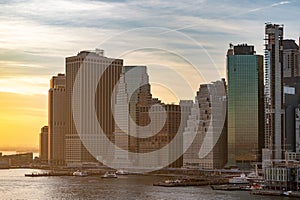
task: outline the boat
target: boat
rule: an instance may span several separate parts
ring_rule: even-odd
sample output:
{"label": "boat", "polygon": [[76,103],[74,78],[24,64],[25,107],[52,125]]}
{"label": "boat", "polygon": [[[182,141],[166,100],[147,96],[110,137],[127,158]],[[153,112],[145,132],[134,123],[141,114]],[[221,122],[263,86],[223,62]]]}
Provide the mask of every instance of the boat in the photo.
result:
{"label": "boat", "polygon": [[128,175],[129,173],[129,172],[121,169],[119,170],[117,170],[116,173],[118,175]]}
{"label": "boat", "polygon": [[164,182],[168,184],[173,183],[180,183],[183,181],[181,180],[178,179],[174,180],[165,180]]}
{"label": "boat", "polygon": [[282,193],[284,194],[283,195],[287,196],[291,196],[292,192],[293,191],[286,191]]}
{"label": "boat", "polygon": [[40,173],[35,171],[34,172],[25,174],[26,177],[38,177],[45,176],[49,176],[49,172]]}
{"label": "boat", "polygon": [[249,182],[249,181],[244,173],[243,172],[240,176],[231,178],[229,179],[229,183],[232,184],[248,184]]}
{"label": "boat", "polygon": [[84,177],[88,175],[86,172],[83,172],[79,170],[75,171],[73,174],[73,176]]}
{"label": "boat", "polygon": [[118,178],[115,172],[107,172],[100,178]]}
{"label": "boat", "polygon": [[247,176],[247,180],[253,182],[263,182],[264,180],[264,178],[263,177],[258,175],[257,173],[253,172],[249,173]]}

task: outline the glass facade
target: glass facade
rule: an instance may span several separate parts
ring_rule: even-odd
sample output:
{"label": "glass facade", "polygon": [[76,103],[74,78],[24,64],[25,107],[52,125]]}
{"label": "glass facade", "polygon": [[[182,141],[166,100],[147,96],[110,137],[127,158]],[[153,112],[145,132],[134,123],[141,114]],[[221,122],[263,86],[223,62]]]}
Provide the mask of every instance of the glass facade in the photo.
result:
{"label": "glass facade", "polygon": [[241,167],[250,166],[251,162],[253,162],[261,160],[261,150],[263,146],[264,118],[263,79],[263,56],[251,54],[247,55],[236,55],[232,54],[227,56],[227,68],[228,90],[228,165]]}

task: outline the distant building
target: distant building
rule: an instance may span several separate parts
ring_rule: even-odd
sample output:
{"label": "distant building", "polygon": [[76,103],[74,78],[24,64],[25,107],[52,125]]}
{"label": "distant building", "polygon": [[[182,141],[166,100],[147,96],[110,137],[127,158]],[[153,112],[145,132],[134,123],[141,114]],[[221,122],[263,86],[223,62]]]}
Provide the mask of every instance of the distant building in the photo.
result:
{"label": "distant building", "polygon": [[48,126],[45,126],[41,128],[40,136],[40,140],[39,153],[40,161],[46,163],[48,162]]}
{"label": "distant building", "polygon": [[[159,104],[151,107],[151,105],[145,106],[138,106],[139,123],[138,134],[140,127],[143,127],[143,130],[149,133],[159,130],[160,131],[153,136],[141,139],[139,139],[138,146],[138,153],[146,153],[158,150],[169,144],[178,132],[180,124],[181,118],[181,111],[179,105],[167,104]],[[183,143],[176,144],[170,145],[168,150],[166,154],[157,154],[157,156],[149,166],[143,163],[139,163],[140,166],[149,167],[159,167],[157,166],[165,167],[163,163],[166,161],[172,160],[172,158],[175,158],[176,150],[180,149],[180,145]],[[176,161],[168,163],[172,163],[168,167],[177,168],[182,167],[182,159],[178,158]],[[166,115],[166,120],[161,129],[159,127],[163,121],[163,116],[164,112]],[[152,115],[151,121],[149,115]],[[150,124],[150,122],[152,126],[146,126]]]}
{"label": "distant building", "polygon": [[[120,77],[122,71],[123,61],[124,60],[104,57],[103,50],[96,49],[95,51],[81,51],[76,56],[66,57],[66,101],[67,113],[66,133],[65,140],[66,144],[65,149],[65,158],[67,166],[76,166],[81,165],[84,163],[97,163],[97,158],[91,155],[80,139],[77,131],[75,125],[72,108],[77,109],[76,112],[81,112],[81,108],[86,105],[91,95],[95,94],[94,109],[90,111],[95,112],[98,118],[99,123],[90,122],[92,121],[87,118],[82,118],[80,122],[82,126],[80,127],[85,135],[82,137],[86,137],[88,142],[96,142],[92,139],[94,134],[99,134],[95,132],[99,124],[100,126],[107,137],[111,142],[114,142],[114,137],[113,133],[115,128],[112,111],[114,109],[112,104],[115,100],[115,93],[113,93],[114,88]],[[94,145],[91,150],[104,152],[105,155],[99,155],[99,159],[112,161],[114,158],[114,150],[110,149],[106,149],[100,145]],[[91,73],[83,73],[80,82],[81,87],[74,91],[73,88],[78,71],[85,68]],[[73,97],[74,92],[80,94],[77,100]],[[99,85],[95,88],[90,88],[96,81]],[[94,132],[85,132],[86,129],[95,130]],[[79,106],[72,107],[73,102]],[[102,73],[100,80],[98,80],[98,76]]]}
{"label": "distant building", "polygon": [[[128,145],[129,151],[134,152],[136,153],[138,148],[138,139],[137,125],[138,121],[137,106],[138,103],[142,101],[139,99],[143,97],[139,94],[142,93],[145,95],[149,95],[147,97],[152,98],[152,96],[150,97],[150,88],[149,86],[149,91],[147,90],[149,85],[149,77],[147,71],[147,67],[145,66],[123,66],[122,71],[123,74],[124,72],[124,76],[128,101],[129,117],[128,131],[129,131],[131,136],[135,136],[133,137],[129,137],[128,140]],[[131,162],[137,164],[137,158],[135,157],[130,157]],[[146,90],[143,93],[142,90]]]}
{"label": "distant building", "polygon": [[[2,157],[2,161],[6,163],[8,163],[9,166],[21,166],[30,165],[33,161],[33,153],[18,153],[20,154],[7,155],[3,155]],[[47,160],[42,160],[45,161]]]}
{"label": "distant building", "polygon": [[177,148],[173,148],[177,151],[175,155],[179,155],[178,154],[182,155],[178,160],[177,162],[180,162],[181,168],[183,165],[183,156],[184,152],[183,145],[184,139],[183,135],[186,127],[187,127],[187,122],[191,113],[192,108],[194,104],[193,100],[180,100],[179,104],[180,106],[180,110],[181,120],[179,128],[178,133],[177,132],[179,138],[177,141],[177,145],[176,143]]}
{"label": "distant building", "polygon": [[[226,125],[227,127],[226,118],[226,84],[224,78],[222,81],[218,81],[208,84],[204,84],[200,85],[200,88],[195,99],[195,103],[191,109],[191,113],[188,118],[187,125],[183,134],[183,148],[187,149],[183,156],[183,166],[187,168],[215,169],[219,169],[223,168],[227,161],[227,132]],[[191,144],[187,143],[194,137]]]}
{"label": "distant building", "polygon": [[64,165],[65,136],[66,128],[66,82],[64,74],[58,74],[57,76],[53,76],[50,82],[50,88],[48,92],[48,150],[48,160],[50,165]]}
{"label": "distant building", "polygon": [[295,151],[296,153],[300,153],[300,107],[296,107],[295,110]]}
{"label": "distant building", "polygon": [[300,65],[299,54],[299,47],[296,43],[295,40],[284,40],[282,41],[283,49],[283,76],[286,77],[296,77],[300,76],[300,68],[299,63]]}
{"label": "distant building", "polygon": [[116,100],[115,105],[114,115],[115,121],[116,121],[114,130],[115,142],[115,149],[114,158],[113,162],[115,167],[119,169],[124,169],[131,167],[132,165],[129,159],[128,151],[129,143],[129,120],[128,97],[125,80],[124,74],[122,73],[118,84]]}
{"label": "distant building", "polygon": [[264,133],[264,100],[263,77],[263,56],[255,54],[254,46],[249,46],[246,44],[242,44],[228,50],[227,59],[228,100],[228,160],[227,167],[235,166],[242,168],[249,168],[252,163],[261,161],[261,157],[263,145]]}
{"label": "distant building", "polygon": [[[131,110],[131,108],[130,107],[130,114],[132,119],[133,119],[136,124],[137,125],[135,130],[132,130],[136,132],[137,137],[130,137],[129,149],[131,152],[138,153],[145,151],[143,152],[148,152],[156,150],[154,146],[148,151],[145,146],[141,148],[140,148],[143,142],[146,143],[147,141],[143,138],[139,137],[145,132],[141,130],[141,126],[146,125],[148,125],[149,121],[148,111],[151,106],[155,104],[161,104],[161,101],[155,98],[152,98],[151,89],[151,84],[147,83],[140,86],[139,85],[139,89],[135,92],[131,98],[137,99],[136,100],[136,102],[134,106],[135,107],[135,111]],[[157,159],[156,157],[152,164],[150,161],[150,165],[140,160],[138,156],[137,156],[133,158],[130,158],[135,166],[139,166],[143,168],[151,167],[155,167],[157,163]],[[129,106],[132,104],[131,101]],[[134,112],[134,114],[131,113],[132,112]],[[148,132],[150,131],[152,130],[148,130]],[[156,115],[159,116],[161,115]],[[147,140],[150,141],[152,140]],[[150,160],[146,161],[147,162]]]}
{"label": "distant building", "polygon": [[284,151],[295,152],[296,150],[296,141],[299,137],[296,132],[297,126],[296,124],[297,118],[295,118],[296,114],[295,112],[296,110],[300,105],[300,77],[288,77],[284,78],[284,98],[285,120],[285,125],[284,144],[283,149]]}

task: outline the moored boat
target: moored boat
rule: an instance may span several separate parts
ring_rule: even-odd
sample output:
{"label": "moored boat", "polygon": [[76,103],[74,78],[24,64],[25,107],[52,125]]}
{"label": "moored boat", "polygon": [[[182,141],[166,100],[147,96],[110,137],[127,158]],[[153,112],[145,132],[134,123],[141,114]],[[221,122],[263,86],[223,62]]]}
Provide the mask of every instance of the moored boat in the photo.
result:
{"label": "moored boat", "polygon": [[107,172],[100,178],[118,178],[115,172]]}
{"label": "moored boat", "polygon": [[73,176],[84,177],[88,175],[86,172],[83,172],[79,170],[75,171],[73,174]]}
{"label": "moored boat", "polygon": [[229,183],[232,184],[248,184],[249,182],[249,181],[245,174],[243,173],[238,177],[234,177],[229,179]]}
{"label": "moored boat", "polygon": [[118,175],[128,175],[129,173],[129,172],[121,169],[119,170],[117,170],[116,173]]}

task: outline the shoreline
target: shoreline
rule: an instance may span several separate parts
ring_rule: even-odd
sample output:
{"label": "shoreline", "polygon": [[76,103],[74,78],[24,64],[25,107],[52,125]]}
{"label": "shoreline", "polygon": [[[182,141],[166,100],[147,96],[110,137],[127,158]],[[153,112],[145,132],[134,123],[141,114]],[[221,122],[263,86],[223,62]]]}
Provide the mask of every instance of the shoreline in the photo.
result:
{"label": "shoreline", "polygon": [[[157,173],[152,172],[150,173],[130,173],[129,176],[147,176],[166,177],[165,181],[162,181],[154,183],[153,184],[154,187],[188,187],[192,186],[197,187],[209,186],[212,190],[235,191],[248,191],[250,195],[269,196],[279,196],[296,197],[300,197],[300,192],[294,191],[282,191],[276,190],[256,189],[248,190],[243,186],[228,183],[228,178],[224,178],[224,176],[199,175],[175,174],[169,172],[174,172],[174,170],[165,170],[164,168],[163,172],[167,171],[170,173],[162,173],[162,170]],[[41,170],[46,172],[38,174],[40,175],[28,174],[27,176],[35,177],[48,176],[73,176],[74,169],[63,169],[57,170],[59,169],[54,170],[41,168],[32,167],[28,166],[29,167],[14,167],[7,169],[1,169],[3,170],[26,169],[37,170]],[[88,172],[88,176],[97,176],[102,175],[108,170],[112,170],[107,168],[101,169],[94,169],[82,170]]]}

